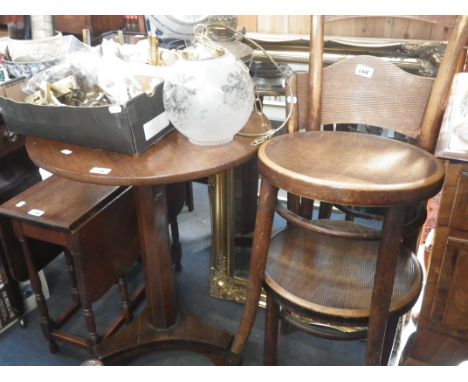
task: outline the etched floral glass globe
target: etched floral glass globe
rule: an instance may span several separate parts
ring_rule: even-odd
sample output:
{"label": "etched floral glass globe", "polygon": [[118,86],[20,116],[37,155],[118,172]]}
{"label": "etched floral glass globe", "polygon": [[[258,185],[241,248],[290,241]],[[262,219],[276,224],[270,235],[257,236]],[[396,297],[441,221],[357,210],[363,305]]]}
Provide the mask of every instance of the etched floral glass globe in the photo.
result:
{"label": "etched floral glass globe", "polygon": [[165,81],[163,93],[163,103],[169,119],[177,130],[188,138],[191,143],[199,145],[218,145],[230,142],[236,133],[241,130],[250,117],[254,103],[254,85],[246,66],[230,53],[226,51],[221,56],[198,59],[181,59],[172,66]]}

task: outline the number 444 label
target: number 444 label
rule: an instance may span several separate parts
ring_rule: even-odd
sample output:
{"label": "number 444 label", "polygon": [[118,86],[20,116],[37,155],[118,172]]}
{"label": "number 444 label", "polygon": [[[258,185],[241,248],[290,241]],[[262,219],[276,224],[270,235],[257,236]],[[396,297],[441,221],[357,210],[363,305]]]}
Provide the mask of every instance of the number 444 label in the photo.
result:
{"label": "number 444 label", "polygon": [[373,68],[361,64],[357,65],[355,70],[355,74],[363,77],[370,78],[373,76],[374,68]]}

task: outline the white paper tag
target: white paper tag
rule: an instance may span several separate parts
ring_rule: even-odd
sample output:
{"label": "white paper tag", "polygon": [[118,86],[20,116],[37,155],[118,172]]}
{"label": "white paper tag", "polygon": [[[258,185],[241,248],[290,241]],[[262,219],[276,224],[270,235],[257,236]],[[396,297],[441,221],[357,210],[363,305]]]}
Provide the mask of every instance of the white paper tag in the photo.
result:
{"label": "white paper tag", "polygon": [[19,208],[20,207],[22,207],[27,204],[26,203],[25,201],[21,201],[19,202],[18,202],[15,206]]}
{"label": "white paper tag", "polygon": [[112,170],[108,168],[93,167],[93,168],[89,170],[90,173],[106,175],[110,173]]}
{"label": "white paper tag", "polygon": [[41,210],[37,209],[30,209],[32,210],[28,211],[28,214],[38,217],[42,216],[45,212]]}
{"label": "white paper tag", "polygon": [[294,96],[288,96],[287,99],[287,103],[290,104],[296,104],[297,102],[297,98]]}
{"label": "white paper tag", "polygon": [[70,155],[72,152],[73,151],[66,149],[64,149],[60,151],[62,154],[66,155]]}
{"label": "white paper tag", "polygon": [[374,68],[370,67],[360,64],[356,65],[355,74],[363,77],[370,78],[373,76]]}
{"label": "white paper tag", "polygon": [[167,116],[166,112],[162,112],[157,116],[143,125],[143,128],[146,141],[150,140],[153,137],[158,133],[160,132],[169,125],[169,120]]}
{"label": "white paper tag", "polygon": [[110,105],[108,109],[111,114],[120,113],[122,112],[122,107],[119,105]]}

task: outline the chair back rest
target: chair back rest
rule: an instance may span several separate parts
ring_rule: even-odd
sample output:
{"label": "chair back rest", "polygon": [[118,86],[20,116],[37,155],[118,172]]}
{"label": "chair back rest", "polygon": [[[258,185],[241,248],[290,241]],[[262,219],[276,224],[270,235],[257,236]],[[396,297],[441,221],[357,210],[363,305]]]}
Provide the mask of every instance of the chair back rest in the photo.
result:
{"label": "chair back rest", "polygon": [[[362,124],[376,126],[399,132],[413,138],[417,137],[426,106],[433,86],[434,79],[422,77],[407,73],[394,65],[372,56],[357,56],[339,62],[324,69],[322,87],[320,124],[324,125],[337,123],[346,124]],[[302,72],[296,74],[296,83],[298,98],[297,116],[299,129],[307,129],[308,79],[308,73]]]}
{"label": "chair back rest", "polygon": [[436,79],[413,75],[380,58],[369,56],[357,56],[340,61],[323,69],[323,16],[311,16],[311,41],[309,66],[312,70],[310,76],[304,72],[296,73],[296,77],[292,79],[292,86],[298,99],[296,111],[292,117],[289,131],[306,130],[319,130],[321,125],[340,123],[365,124],[389,129],[416,139],[416,145],[428,151],[434,151],[453,76],[459,70],[464,51],[464,46],[468,36],[468,16],[459,16],[454,26]]}

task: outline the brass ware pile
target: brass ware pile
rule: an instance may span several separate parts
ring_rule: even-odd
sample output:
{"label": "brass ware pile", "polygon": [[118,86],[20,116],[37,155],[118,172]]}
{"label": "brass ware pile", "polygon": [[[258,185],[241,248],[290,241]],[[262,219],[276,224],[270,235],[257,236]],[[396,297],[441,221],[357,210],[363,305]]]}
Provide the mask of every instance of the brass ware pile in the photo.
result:
{"label": "brass ware pile", "polygon": [[43,106],[57,106],[66,105],[70,106],[91,107],[111,105],[111,103],[108,99],[103,91],[97,86],[94,87],[85,91],[80,86],[76,76],[72,75],[53,83],[45,82],[42,84],[41,89],[33,94],[26,97],[25,102]]}

